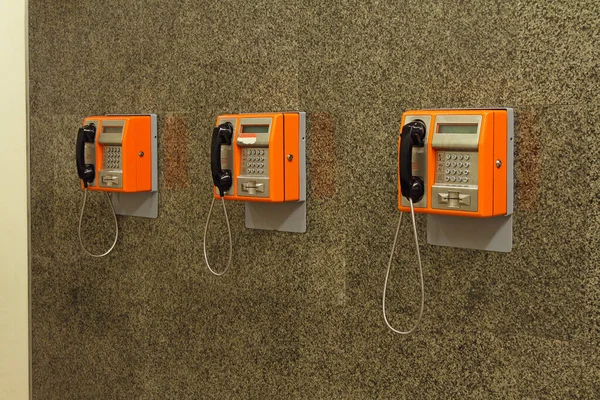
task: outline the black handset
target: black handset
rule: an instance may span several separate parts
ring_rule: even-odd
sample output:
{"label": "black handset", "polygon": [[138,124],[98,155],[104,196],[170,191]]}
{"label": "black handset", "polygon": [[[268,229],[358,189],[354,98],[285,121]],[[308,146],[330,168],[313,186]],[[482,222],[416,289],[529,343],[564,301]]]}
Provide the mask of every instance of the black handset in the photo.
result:
{"label": "black handset", "polygon": [[232,171],[228,169],[223,170],[221,163],[221,145],[231,145],[233,137],[233,126],[230,122],[226,122],[219,125],[213,129],[211,148],[211,166],[213,181],[214,185],[218,188],[220,196],[223,197],[225,192],[231,188],[233,182],[232,179]]}
{"label": "black handset", "polygon": [[408,199],[412,199],[413,203],[420,201],[424,194],[424,184],[422,178],[412,176],[412,146],[423,147],[426,131],[426,127],[424,122],[420,120],[415,120],[403,126],[401,134],[400,155],[399,171],[402,196]]}
{"label": "black handset", "polygon": [[85,143],[95,143],[96,127],[93,123],[79,128],[76,145],[76,160],[78,175],[81,180],[83,180],[84,186],[86,189],[89,183],[93,182],[95,178],[95,169],[93,164],[85,164]]}

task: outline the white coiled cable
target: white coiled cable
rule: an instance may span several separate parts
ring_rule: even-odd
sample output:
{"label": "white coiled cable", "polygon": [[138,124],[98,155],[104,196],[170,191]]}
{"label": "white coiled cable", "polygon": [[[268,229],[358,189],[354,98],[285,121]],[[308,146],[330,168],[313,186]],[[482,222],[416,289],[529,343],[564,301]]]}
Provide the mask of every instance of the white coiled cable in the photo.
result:
{"label": "white coiled cable", "polygon": [[213,197],[207,218],[204,233],[203,244],[203,248],[204,258],[207,266],[210,272],[217,276],[224,275],[231,263],[232,255],[232,238],[229,219],[228,216],[223,196],[221,199],[225,216],[228,231],[229,243],[229,256],[227,264],[225,268],[222,272],[217,272],[211,268],[210,264],[208,260],[206,246],[206,240],[208,228],[215,200],[215,198]]}
{"label": "white coiled cable", "polygon": [[98,258],[103,257],[109,254],[114,248],[117,242],[119,233],[118,224],[114,207],[108,192],[104,192],[107,200],[110,205],[113,215],[115,226],[115,237],[113,243],[107,251],[101,254],[94,254],[87,250],[84,245],[82,239],[81,233],[83,216],[87,197],[88,189],[84,189],[84,197],[82,206],[80,214],[78,232],[79,242],[81,247],[89,256]]}
{"label": "white coiled cable", "polygon": [[421,301],[419,314],[417,320],[411,329],[407,331],[403,331],[393,328],[388,320],[386,310],[386,295],[388,280],[395,248],[397,243],[398,236],[401,225],[403,212],[400,215],[389,260],[388,262],[383,291],[382,302],[383,316],[387,327],[396,333],[405,335],[413,332],[421,322],[424,309],[424,302],[425,298],[424,285],[423,272],[420,253],[415,218],[414,208],[412,200],[409,199],[410,203],[411,212],[413,229],[415,241],[417,258],[418,262],[420,280],[421,292]]}

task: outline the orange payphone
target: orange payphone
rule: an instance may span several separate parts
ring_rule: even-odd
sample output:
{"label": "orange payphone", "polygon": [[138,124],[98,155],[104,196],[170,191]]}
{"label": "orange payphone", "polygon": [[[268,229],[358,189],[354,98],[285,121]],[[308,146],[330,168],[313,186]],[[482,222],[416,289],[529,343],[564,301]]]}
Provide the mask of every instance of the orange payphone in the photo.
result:
{"label": "orange payphone", "polygon": [[90,190],[113,192],[144,192],[153,190],[152,139],[152,119],[150,115],[137,115],[135,116],[95,116],[85,118],[83,127],[79,129],[77,140],[77,164],[79,176],[82,181],[82,186]]}
{"label": "orange payphone", "polygon": [[403,114],[398,142],[398,207],[400,211],[410,212],[421,286],[420,309],[417,321],[409,331],[396,330],[388,321],[386,307],[386,294],[391,265],[402,221],[402,212],[399,219],[387,268],[383,290],[382,305],[385,324],[395,333],[408,334],[415,330],[422,318],[425,296],[423,274],[415,217],[415,213],[427,213],[427,243],[456,247],[507,252],[512,248],[514,116],[511,108],[493,109],[449,109],[408,111]]}
{"label": "orange payphone", "polygon": [[[93,116],[85,118],[84,124],[78,131],[76,146],[76,160],[78,175],[85,190],[79,225],[79,237],[81,246],[86,253],[97,258],[107,254],[113,249],[118,237],[118,229],[116,214],[157,218],[157,125],[155,113],[148,115],[119,115]],[[88,190],[105,192],[113,212],[116,233],[114,242],[108,251],[102,254],[92,254],[84,247],[81,235],[81,227]]]}
{"label": "orange payphone", "polygon": [[491,217],[512,214],[512,126],[509,133],[509,120],[512,116],[512,109],[473,109],[471,110],[432,110],[410,111],[403,114],[401,133],[398,142],[399,155],[398,164],[398,206],[401,211],[410,212],[409,201],[413,200],[414,212],[421,213],[473,217]]}
{"label": "orange payphone", "polygon": [[302,201],[305,195],[301,187],[304,183],[301,173],[301,133],[300,126],[302,113],[296,112],[281,113],[222,115],[218,119],[213,132],[211,154],[211,162],[215,199],[222,196],[226,200],[237,200],[259,202],[273,202]]}
{"label": "orange payphone", "polygon": [[[237,200],[246,202],[246,228],[275,230],[300,233],[306,231],[306,173],[305,136],[306,116],[304,112],[279,112],[277,113],[229,114],[219,116],[212,133],[211,154],[211,170],[213,181],[213,200],[209,210],[204,233],[204,257],[209,270],[216,275],[222,275],[230,265],[232,252],[231,233],[224,200]],[[224,270],[218,274],[211,268],[206,253],[206,235],[215,199],[221,199],[229,233],[229,260]]]}

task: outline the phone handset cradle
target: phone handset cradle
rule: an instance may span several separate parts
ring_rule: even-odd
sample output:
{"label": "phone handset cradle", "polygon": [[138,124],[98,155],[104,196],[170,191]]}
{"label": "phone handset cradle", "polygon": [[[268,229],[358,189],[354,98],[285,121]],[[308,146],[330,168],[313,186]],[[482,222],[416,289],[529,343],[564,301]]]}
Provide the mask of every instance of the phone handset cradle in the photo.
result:
{"label": "phone handset cradle", "polygon": [[228,169],[223,169],[221,162],[221,150],[224,145],[231,146],[233,141],[234,127],[230,122],[226,122],[214,127],[211,144],[211,169],[214,186],[218,189],[222,204],[228,230],[229,246],[229,255],[227,264],[223,271],[219,272],[212,269],[208,260],[206,248],[206,242],[207,232],[213,209],[215,198],[213,197],[208,214],[204,232],[203,245],[203,252],[206,264],[210,272],[217,276],[223,275],[230,266],[232,257],[232,238],[229,220],[225,204],[224,197],[225,193],[233,186],[232,170]]}
{"label": "phone handset cradle", "polygon": [[389,276],[394,253],[402,221],[402,217],[403,213],[400,215],[388,263],[384,284],[382,299],[382,307],[384,320],[389,329],[398,334],[410,334],[417,328],[421,321],[424,309],[424,283],[422,266],[415,219],[414,204],[418,202],[423,198],[425,189],[423,179],[412,175],[412,155],[413,147],[421,147],[425,146],[426,126],[422,120],[415,120],[403,126],[400,141],[400,152],[399,169],[400,183],[402,196],[406,198],[409,202],[410,206],[419,272],[421,292],[420,310],[417,320],[411,329],[406,331],[402,331],[392,327],[387,318],[386,303],[386,295]]}

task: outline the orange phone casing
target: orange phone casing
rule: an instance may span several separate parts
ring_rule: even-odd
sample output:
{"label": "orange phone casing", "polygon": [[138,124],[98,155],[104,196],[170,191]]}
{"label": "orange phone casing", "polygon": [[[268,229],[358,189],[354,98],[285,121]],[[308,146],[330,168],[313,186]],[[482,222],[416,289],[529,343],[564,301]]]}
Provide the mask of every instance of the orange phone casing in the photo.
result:
{"label": "orange phone casing", "polygon": [[[299,112],[230,114],[218,116],[215,127],[224,122],[230,122],[234,128],[234,134],[230,151],[230,156],[221,155],[222,169],[232,169],[233,181],[232,187],[225,193],[224,200],[235,200],[257,202],[284,202],[304,200],[301,193],[301,150],[300,146],[301,134],[300,128],[301,116]],[[260,145],[250,143],[265,137],[266,132],[258,133],[244,132],[246,126],[268,126],[268,144],[265,142]],[[245,191],[246,185],[255,185],[261,183],[268,187],[268,192],[257,193],[257,190]],[[218,190],[214,188],[214,198],[220,198]],[[248,166],[259,165],[253,170]]]}
{"label": "orange phone casing", "polygon": [[84,124],[94,123],[96,125],[95,148],[95,180],[88,185],[88,190],[130,193],[135,192],[144,192],[153,190],[152,179],[152,124],[150,115],[120,115],[118,116],[92,116],[85,118]]}
{"label": "orange phone casing", "polygon": [[[414,212],[419,213],[474,217],[480,218],[504,215],[512,213],[512,185],[512,152],[512,125],[509,132],[509,109],[448,109],[446,110],[414,110],[405,112],[402,117],[401,129],[406,124],[407,117],[411,120],[418,119],[428,122],[425,147],[426,157],[420,159],[426,159],[426,171],[424,171],[425,197],[414,205]],[[455,161],[445,160],[457,154],[462,158],[462,154],[468,154],[458,144],[445,148],[433,146],[437,135],[449,135],[439,132],[439,119],[451,120],[455,116],[480,118],[477,148],[470,151],[477,153],[477,164],[470,166],[470,171],[466,168],[458,169],[458,178],[453,165],[447,167],[447,163]],[[434,207],[434,196],[440,196],[439,192],[453,190],[457,193],[471,193],[476,190],[477,203],[468,210],[460,209],[465,207],[457,206],[457,209]],[[443,182],[442,179],[466,179],[468,172],[477,172],[477,183],[455,184],[455,181]],[[400,176],[398,176],[398,210],[410,213],[410,208],[401,193]],[[415,148],[413,148],[413,175],[424,167],[415,160]],[[400,164],[400,149],[401,139],[398,138],[398,167]]]}

